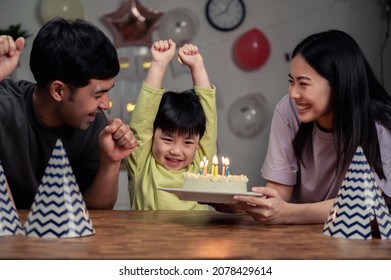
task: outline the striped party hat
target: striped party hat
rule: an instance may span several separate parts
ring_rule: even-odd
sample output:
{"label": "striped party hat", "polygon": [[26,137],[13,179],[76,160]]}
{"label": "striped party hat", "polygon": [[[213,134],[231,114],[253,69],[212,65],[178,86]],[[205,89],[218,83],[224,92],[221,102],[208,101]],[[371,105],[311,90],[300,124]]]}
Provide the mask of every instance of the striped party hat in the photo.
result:
{"label": "striped party hat", "polygon": [[14,235],[19,234],[23,234],[22,228],[20,222],[18,214],[12,198],[12,195],[9,188],[3,168],[0,161],[0,236]]}
{"label": "striped party hat", "polygon": [[24,231],[27,236],[59,238],[79,237],[93,235],[95,231],[92,225],[84,200],[80,191],[61,140],[58,139],[48,164],[46,168],[33,203],[24,226]]}
{"label": "striped party hat", "polygon": [[372,239],[374,229],[379,231],[381,239],[389,239],[391,236],[391,217],[380,188],[376,184],[375,178],[363,151],[360,145],[356,151],[331,210],[327,219],[324,225],[323,234],[335,237],[340,237],[354,239]]}

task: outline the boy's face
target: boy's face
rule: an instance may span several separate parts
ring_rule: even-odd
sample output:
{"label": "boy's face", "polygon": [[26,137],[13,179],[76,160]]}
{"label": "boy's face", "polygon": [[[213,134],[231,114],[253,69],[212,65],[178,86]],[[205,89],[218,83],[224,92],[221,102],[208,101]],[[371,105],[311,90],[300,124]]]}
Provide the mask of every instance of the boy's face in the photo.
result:
{"label": "boy's face", "polygon": [[164,132],[159,128],[157,128],[154,133],[154,136],[152,148],[152,154],[156,161],[162,166],[168,170],[174,170],[178,171],[185,168],[193,162],[196,151],[198,149],[200,138],[198,134],[191,137],[187,136],[180,136],[177,134],[169,134]]}

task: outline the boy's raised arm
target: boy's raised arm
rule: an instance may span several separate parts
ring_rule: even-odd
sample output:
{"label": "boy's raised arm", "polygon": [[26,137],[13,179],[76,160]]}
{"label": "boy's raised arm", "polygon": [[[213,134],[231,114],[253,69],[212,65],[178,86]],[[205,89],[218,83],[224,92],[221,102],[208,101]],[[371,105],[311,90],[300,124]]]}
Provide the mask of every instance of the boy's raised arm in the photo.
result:
{"label": "boy's raised arm", "polygon": [[161,40],[154,43],[151,48],[151,53],[152,57],[151,66],[149,70],[145,79],[145,82],[149,85],[156,88],[161,88],[163,81],[165,72],[169,63],[175,54],[176,50],[176,46],[175,42],[170,39],[168,40]]}
{"label": "boy's raised arm", "polygon": [[205,88],[211,88],[210,81],[206,69],[204,65],[203,58],[199,52],[198,47],[194,45],[190,44],[186,44],[180,48],[178,52],[178,55],[181,60],[183,64],[187,65],[190,68],[194,86]]}

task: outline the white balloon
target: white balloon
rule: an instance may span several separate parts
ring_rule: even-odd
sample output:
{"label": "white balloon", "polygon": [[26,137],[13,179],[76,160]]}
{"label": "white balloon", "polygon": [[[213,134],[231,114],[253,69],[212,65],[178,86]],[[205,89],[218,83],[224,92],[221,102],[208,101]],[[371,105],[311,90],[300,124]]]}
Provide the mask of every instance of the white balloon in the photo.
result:
{"label": "white balloon", "polygon": [[75,19],[80,18],[81,20],[84,16],[83,6],[80,0],[41,0],[41,4],[40,9],[42,19],[44,23],[45,23],[53,18],[58,17],[62,17],[66,19]]}
{"label": "white balloon", "polygon": [[199,24],[197,16],[189,9],[184,7],[179,7],[165,13],[163,15],[159,21],[158,26],[158,33],[161,40],[171,39],[179,45],[190,42],[194,38],[197,33],[199,28]]}
{"label": "white balloon", "polygon": [[245,138],[253,138],[264,130],[266,124],[267,114],[267,102],[264,96],[260,93],[252,93],[238,99],[233,103],[229,110],[228,115],[228,122],[229,126],[233,133],[240,137]]}

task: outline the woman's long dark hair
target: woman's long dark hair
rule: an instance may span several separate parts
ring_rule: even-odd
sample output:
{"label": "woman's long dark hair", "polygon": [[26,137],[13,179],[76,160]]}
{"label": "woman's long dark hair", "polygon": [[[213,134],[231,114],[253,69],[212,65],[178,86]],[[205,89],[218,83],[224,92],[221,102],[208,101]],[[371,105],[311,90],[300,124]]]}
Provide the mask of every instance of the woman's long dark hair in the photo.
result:
{"label": "woman's long dark hair", "polygon": [[[332,91],[333,113],[333,123],[334,143],[340,168],[348,168],[358,146],[361,146],[372,169],[377,173],[380,178],[385,178],[382,165],[379,143],[375,123],[379,123],[391,132],[391,97],[377,79],[359,46],[351,36],[344,32],[336,30],[332,30],[311,35],[298,44],[292,54],[293,58],[299,53],[314,70],[329,82]],[[293,141],[294,150],[297,158],[303,163],[303,150],[307,142],[311,144],[312,131],[314,123],[301,123],[298,132]]]}

